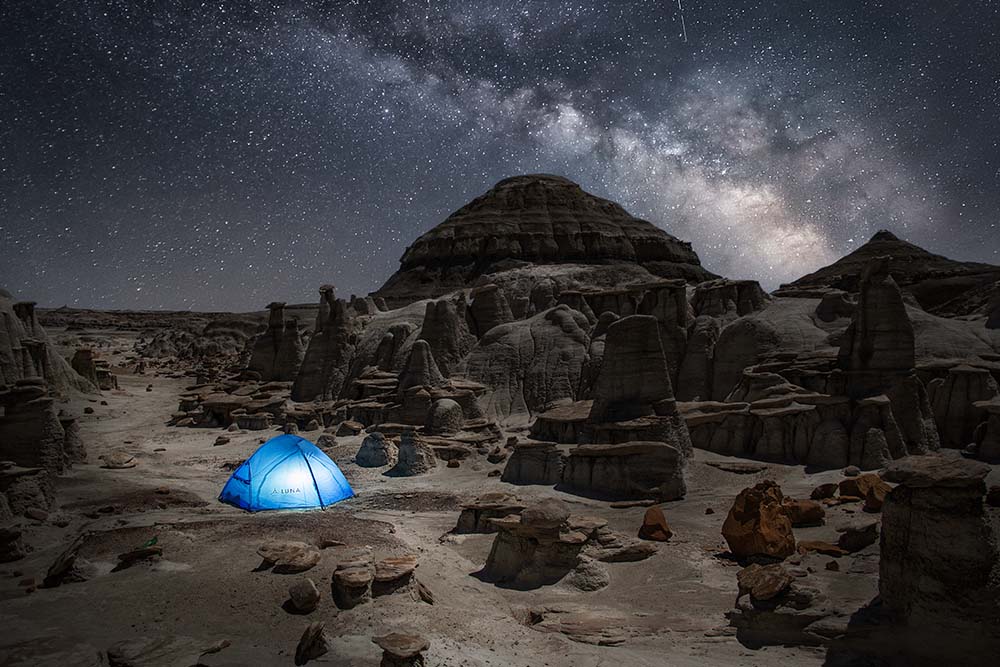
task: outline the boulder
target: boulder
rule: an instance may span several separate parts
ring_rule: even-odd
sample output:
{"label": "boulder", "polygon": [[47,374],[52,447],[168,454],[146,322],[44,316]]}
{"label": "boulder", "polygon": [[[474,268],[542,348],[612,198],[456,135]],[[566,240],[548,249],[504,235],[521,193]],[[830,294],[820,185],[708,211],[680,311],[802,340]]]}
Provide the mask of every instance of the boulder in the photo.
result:
{"label": "boulder", "polygon": [[395,465],[398,459],[398,447],[380,432],[372,432],[365,437],[355,457],[355,464],[364,467],[382,467],[388,465]]}
{"label": "boulder", "polygon": [[847,552],[852,553],[861,550],[878,541],[878,523],[874,520],[867,520],[863,521],[858,521],[838,529],[839,537],[838,536],[837,546]]}
{"label": "boulder", "polygon": [[752,564],[741,570],[737,575],[739,591],[739,597],[748,594],[756,601],[764,601],[769,600],[785,592],[794,579],[783,564],[777,563],[768,565]]}
{"label": "boulder", "polygon": [[646,510],[638,534],[639,539],[667,542],[673,534],[668,524],[661,507],[657,506],[652,506]]}
{"label": "boulder", "polygon": [[795,553],[795,541],[792,531],[792,525],[782,505],[783,496],[779,486],[771,481],[764,481],[755,486],[744,489],[737,497],[722,527],[722,533],[728,544],[731,552],[737,558],[743,559],[758,556],[782,559]]}
{"label": "boulder", "polygon": [[300,613],[310,613],[317,607],[320,597],[320,593],[314,582],[310,579],[306,578],[301,580],[289,587],[289,599],[293,608]]}
{"label": "boulder", "polygon": [[453,434],[462,430],[465,420],[462,408],[456,401],[446,398],[442,398],[433,402],[427,416],[426,431],[432,434]]}
{"label": "boulder", "polygon": [[383,474],[394,477],[414,476],[427,473],[436,466],[436,456],[432,447],[410,431],[402,433],[396,464]]}

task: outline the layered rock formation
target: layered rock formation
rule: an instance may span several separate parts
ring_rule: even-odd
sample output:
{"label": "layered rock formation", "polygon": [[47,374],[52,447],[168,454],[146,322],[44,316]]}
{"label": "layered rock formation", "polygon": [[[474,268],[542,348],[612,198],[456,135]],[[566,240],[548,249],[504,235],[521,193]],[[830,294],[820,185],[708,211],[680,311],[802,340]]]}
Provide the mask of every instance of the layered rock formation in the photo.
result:
{"label": "layered rock formation", "polygon": [[19,466],[44,469],[52,473],[60,473],[71,463],[86,461],[86,453],[80,441],[74,419],[67,417],[60,418],[55,407],[54,399],[49,395],[47,383],[41,378],[26,378],[18,381],[13,387],[0,389],[0,456],[0,460],[14,461]]}
{"label": "layered rock formation", "polygon": [[339,398],[347,384],[354,347],[353,332],[345,301],[336,298],[332,286],[324,285],[320,290],[320,306],[314,331],[300,363],[299,372],[293,377],[294,381],[291,394],[293,400],[302,401],[319,399],[328,400]]}
{"label": "layered rock formation", "polygon": [[893,260],[891,272],[894,281],[914,295],[924,308],[938,306],[972,289],[1000,280],[1000,267],[981,263],[961,262],[931,253],[898,237],[886,230],[881,230],[862,246],[834,263],[800,278],[786,286],[782,286],[782,291],[822,288],[834,288],[852,292],[858,291],[864,268],[876,257],[892,256]]}
{"label": "layered rock formation", "polygon": [[540,411],[546,404],[562,399],[576,399],[580,390],[582,370],[587,356],[589,323],[581,313],[562,304],[528,319],[495,326],[483,336],[466,361],[465,374],[467,378],[491,388],[482,402],[487,416],[503,420],[525,418]]}
{"label": "layered rock formation", "polygon": [[0,290],[0,385],[13,385],[20,379],[40,377],[58,393],[73,391],[92,393],[98,389],[96,384],[79,375],[57,351],[39,322],[35,310],[34,302],[16,301],[5,290]]}
{"label": "layered rock formation", "polygon": [[566,488],[588,495],[608,499],[628,499],[649,498],[663,501],[680,499],[686,492],[683,454],[676,448],[664,442],[627,442],[619,444],[596,444],[582,445],[570,450],[565,460],[561,481]]}
{"label": "layered rock formation", "polygon": [[266,381],[291,381],[296,378],[305,353],[305,342],[297,318],[285,318],[285,303],[275,302],[268,305],[269,317],[266,330],[258,336],[253,345],[253,350],[247,369],[258,374],[259,378]]}
{"label": "layered rock formation", "polygon": [[547,175],[525,175],[506,179],[453,214],[443,222],[416,240],[403,255],[400,268],[376,294],[394,308],[423,298],[440,296],[468,285],[481,276],[528,263],[533,265],[584,264],[637,264],[649,275],[700,282],[714,277],[703,268],[689,243],[682,242],[648,222],[632,217],[619,205],[586,193],[576,184],[562,177]]}
{"label": "layered rock formation", "polygon": [[1000,577],[1000,510],[984,505],[986,465],[955,457],[931,456],[907,458],[893,463],[884,473],[885,480],[899,484],[888,494],[883,510],[879,588],[882,603],[894,626],[893,635],[898,641],[898,650],[914,659],[943,661],[958,664],[973,664],[1000,651]]}

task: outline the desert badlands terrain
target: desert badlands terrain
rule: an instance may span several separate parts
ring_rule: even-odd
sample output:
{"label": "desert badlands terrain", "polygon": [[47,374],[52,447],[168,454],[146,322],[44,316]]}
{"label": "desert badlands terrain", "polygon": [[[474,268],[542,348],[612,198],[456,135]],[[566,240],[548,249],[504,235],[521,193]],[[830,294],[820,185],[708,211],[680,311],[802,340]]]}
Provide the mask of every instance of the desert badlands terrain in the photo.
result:
{"label": "desert badlands terrain", "polygon": [[[713,275],[689,244],[554,175],[507,178],[413,242],[385,286],[369,295],[339,298],[334,285],[320,285],[314,304],[272,303],[257,313],[109,312],[38,308],[27,294],[0,294],[0,665],[327,665],[542,666],[996,664],[1000,628],[1000,267],[950,260],[883,231],[835,263],[768,294],[756,282]],[[284,432],[311,441],[341,468],[356,495],[322,509],[248,512],[217,500],[223,485],[259,446]]]}

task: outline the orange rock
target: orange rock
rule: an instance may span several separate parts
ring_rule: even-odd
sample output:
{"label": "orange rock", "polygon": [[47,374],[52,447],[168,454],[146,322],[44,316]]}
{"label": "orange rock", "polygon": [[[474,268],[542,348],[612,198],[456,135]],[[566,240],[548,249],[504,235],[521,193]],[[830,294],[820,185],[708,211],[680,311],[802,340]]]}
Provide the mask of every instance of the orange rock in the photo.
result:
{"label": "orange rock", "polygon": [[722,534],[734,556],[741,558],[757,555],[763,555],[779,558],[784,558],[795,553],[795,541],[792,531],[792,524],[782,504],[783,497],[779,485],[768,480],[740,492],[735,501],[722,527]]}
{"label": "orange rock", "polygon": [[642,539],[658,541],[667,541],[672,536],[672,532],[667,522],[662,510],[659,506],[652,506],[646,510],[643,521],[638,533],[638,537]]}
{"label": "orange rock", "polygon": [[825,511],[821,504],[813,500],[798,500],[787,498],[783,499],[783,507],[791,522],[793,527],[804,526],[818,525],[822,524],[825,516]]}
{"label": "orange rock", "polygon": [[839,485],[839,492],[841,496],[853,496],[862,499],[866,498],[869,489],[881,486],[885,487],[886,492],[892,489],[876,474],[868,473],[851,478],[847,478],[841,481]]}
{"label": "orange rock", "polygon": [[830,556],[839,557],[849,553],[836,545],[827,542],[819,541],[800,541],[797,546],[797,549],[800,554],[805,554],[810,552],[814,552]]}
{"label": "orange rock", "polygon": [[737,573],[738,588],[740,597],[747,592],[756,600],[768,600],[778,596],[785,591],[795,578],[780,564],[775,564],[763,566],[756,564],[752,564]]}

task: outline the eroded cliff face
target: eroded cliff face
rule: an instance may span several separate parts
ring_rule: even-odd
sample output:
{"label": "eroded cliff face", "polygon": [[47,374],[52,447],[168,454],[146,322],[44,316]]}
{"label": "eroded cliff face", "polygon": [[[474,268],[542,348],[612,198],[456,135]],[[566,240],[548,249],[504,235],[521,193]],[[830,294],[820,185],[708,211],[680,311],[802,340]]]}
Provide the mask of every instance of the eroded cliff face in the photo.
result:
{"label": "eroded cliff face", "polygon": [[566,264],[629,264],[641,266],[652,275],[700,282],[715,277],[704,269],[690,244],[679,240],[649,222],[633,217],[618,204],[589,194],[570,180],[558,176],[537,174],[517,176],[503,180],[416,240],[403,255],[400,268],[376,294],[393,307],[424,298],[436,297],[470,285],[481,276],[525,265]]}
{"label": "eroded cliff face", "polygon": [[37,377],[43,378],[48,385],[59,394],[73,390],[88,393],[97,393],[97,386],[78,374],[53,346],[35,314],[35,303],[26,301],[17,301],[4,291],[0,290],[0,385],[14,385],[17,381]]}

